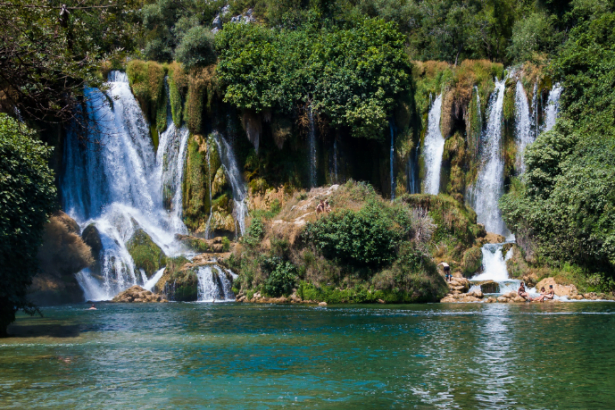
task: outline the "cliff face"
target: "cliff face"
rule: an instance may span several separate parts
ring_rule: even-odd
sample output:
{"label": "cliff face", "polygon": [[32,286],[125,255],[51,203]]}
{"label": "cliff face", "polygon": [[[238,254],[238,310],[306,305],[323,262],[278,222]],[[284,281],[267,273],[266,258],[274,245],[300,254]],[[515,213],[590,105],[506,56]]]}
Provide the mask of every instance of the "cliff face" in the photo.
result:
{"label": "cliff face", "polygon": [[28,292],[28,297],[30,301],[40,306],[84,302],[83,293],[75,277],[76,273],[94,263],[91,248],[81,238],[78,224],[66,214],[60,211],[52,215],[45,229],[43,243],[38,254],[40,265],[40,271],[34,278]]}

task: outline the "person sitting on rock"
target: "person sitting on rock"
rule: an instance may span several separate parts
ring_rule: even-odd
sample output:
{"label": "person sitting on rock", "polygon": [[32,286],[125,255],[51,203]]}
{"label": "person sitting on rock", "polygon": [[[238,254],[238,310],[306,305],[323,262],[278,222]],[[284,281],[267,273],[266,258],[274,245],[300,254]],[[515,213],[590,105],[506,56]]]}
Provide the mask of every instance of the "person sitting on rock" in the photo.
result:
{"label": "person sitting on rock", "polygon": [[452,278],[452,276],[450,272],[450,268],[449,264],[445,262],[441,262],[438,266],[442,265],[445,275],[445,279],[446,281],[451,282]]}
{"label": "person sitting on rock", "polygon": [[316,213],[319,214],[325,212],[325,204],[323,200],[320,200],[320,201],[316,208]]}
{"label": "person sitting on rock", "polygon": [[529,300],[529,295],[526,290],[525,287],[524,282],[521,282],[520,286],[518,290],[518,295],[525,299],[525,300]]}
{"label": "person sitting on rock", "polygon": [[541,287],[540,292],[540,296],[539,296],[535,298],[531,299],[532,301],[543,302],[545,297],[547,293],[544,287]]}
{"label": "person sitting on rock", "polygon": [[546,300],[553,300],[555,295],[553,287],[553,285],[550,285],[549,288],[549,290],[545,295],[543,299]]}
{"label": "person sitting on rock", "polygon": [[331,212],[331,208],[328,200],[325,200],[324,205],[324,211],[327,213]]}

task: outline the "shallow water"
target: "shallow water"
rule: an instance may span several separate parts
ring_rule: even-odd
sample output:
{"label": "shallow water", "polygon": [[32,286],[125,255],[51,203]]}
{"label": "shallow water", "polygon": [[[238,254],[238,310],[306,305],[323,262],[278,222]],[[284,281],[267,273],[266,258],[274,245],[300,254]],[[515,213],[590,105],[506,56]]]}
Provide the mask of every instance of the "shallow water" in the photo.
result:
{"label": "shallow water", "polygon": [[322,308],[301,306],[169,303],[140,305],[100,304],[97,311],[86,311],[84,305],[44,309],[45,318],[20,316],[11,331],[23,336],[0,340],[0,408],[107,408],[178,408],[255,409],[292,407],[337,409],[348,408],[487,408],[570,409],[615,407],[615,304],[604,303],[419,305],[393,306],[346,306]]}

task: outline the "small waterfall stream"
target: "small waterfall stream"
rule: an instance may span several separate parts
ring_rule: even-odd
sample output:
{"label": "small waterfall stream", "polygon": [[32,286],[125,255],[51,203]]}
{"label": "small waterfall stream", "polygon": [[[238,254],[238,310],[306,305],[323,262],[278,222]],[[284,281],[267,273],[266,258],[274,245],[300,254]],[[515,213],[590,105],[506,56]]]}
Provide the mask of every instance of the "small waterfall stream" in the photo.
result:
{"label": "small waterfall stream", "polygon": [[216,302],[233,301],[235,300],[235,296],[231,289],[232,285],[226,273],[218,265],[206,265],[198,268],[197,276],[198,278],[198,291],[197,302]]}
{"label": "small waterfall stream", "polygon": [[[183,247],[174,239],[174,234],[188,232],[181,219],[181,180],[188,133],[186,129],[175,130],[172,120],[163,135],[156,154],[149,133],[149,127],[131,90],[125,73],[113,71],[109,75],[109,90],[105,93],[93,88],[85,88],[88,118],[95,120],[96,128],[90,127],[87,141],[83,145],[74,131],[67,133],[64,150],[64,170],[61,181],[61,188],[64,210],[77,221],[82,229],[93,223],[101,237],[100,271],[94,272],[90,269],[85,269],[76,276],[89,299],[110,299],[121,291],[135,284],[144,285],[146,277],[134,269],[134,263],[125,244],[139,228],[145,231],[167,256],[174,256],[183,251]],[[163,205],[165,196],[172,198],[170,213]]]}
{"label": "small waterfall stream", "polygon": [[440,94],[433,103],[428,115],[428,127],[424,142],[424,156],[425,171],[424,192],[430,194],[435,195],[439,194],[440,177],[442,158],[444,150],[445,140],[441,133],[440,126],[442,99],[442,94]]}
{"label": "small waterfall stream", "polygon": [[312,109],[310,105],[308,112],[308,131],[309,169],[309,182],[310,188],[317,187],[317,156],[316,137],[316,133]]}
{"label": "small waterfall stream", "polygon": [[559,102],[563,88],[558,82],[553,87],[549,94],[547,104],[545,111],[545,118],[544,131],[549,131],[555,124],[558,115],[559,109]]}
{"label": "small waterfall stream", "polygon": [[526,146],[534,141],[534,134],[532,131],[532,123],[530,109],[524,88],[520,81],[517,81],[516,85],[515,102],[515,118],[517,151],[516,158],[516,164],[517,174],[522,174],[525,169],[523,154]]}
{"label": "small waterfall stream", "polygon": [[238,232],[243,236],[245,232],[245,221],[248,211],[246,202],[248,189],[239,167],[232,148],[222,135],[216,132],[213,136],[225,172],[231,186],[233,197],[233,215],[239,229]]}
{"label": "small waterfall stream", "polygon": [[505,79],[500,81],[496,79],[495,89],[490,98],[489,104],[487,125],[483,132],[481,139],[481,164],[476,184],[469,192],[470,200],[477,214],[479,223],[483,223],[487,231],[507,236],[508,232],[502,219],[498,204],[499,199],[503,193],[504,171],[504,159],[502,153],[502,118],[505,88]]}
{"label": "small waterfall stream", "polygon": [[390,180],[391,196],[391,200],[395,200],[395,191],[394,168],[394,140],[395,142],[394,135],[394,129],[393,122],[391,121],[389,122],[390,128],[390,138],[391,136],[390,143]]}

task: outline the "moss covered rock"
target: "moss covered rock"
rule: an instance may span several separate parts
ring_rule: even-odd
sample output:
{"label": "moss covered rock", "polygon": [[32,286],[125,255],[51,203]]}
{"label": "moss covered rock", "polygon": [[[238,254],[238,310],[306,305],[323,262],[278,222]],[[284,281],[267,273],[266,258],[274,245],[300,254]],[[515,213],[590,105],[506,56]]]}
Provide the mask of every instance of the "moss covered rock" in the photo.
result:
{"label": "moss covered rock", "polygon": [[135,232],[131,238],[127,243],[126,246],[134,262],[137,269],[142,269],[148,278],[161,268],[166,266],[166,255],[159,246],[155,244],[151,238],[146,232],[139,228]]}

